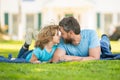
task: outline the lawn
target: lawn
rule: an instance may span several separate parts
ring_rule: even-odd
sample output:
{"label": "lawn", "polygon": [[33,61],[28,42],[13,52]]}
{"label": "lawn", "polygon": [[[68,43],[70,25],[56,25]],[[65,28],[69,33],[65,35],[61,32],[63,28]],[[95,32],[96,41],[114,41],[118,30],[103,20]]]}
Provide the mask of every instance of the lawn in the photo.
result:
{"label": "lawn", "polygon": [[[38,64],[22,63],[0,63],[0,80],[120,80],[120,60],[103,60],[99,61],[95,61],[77,62],[73,62],[55,63],[51,63],[53,64],[47,63]],[[4,41],[0,40],[0,55],[7,57],[8,54],[11,53],[13,54],[13,57],[17,57],[16,56],[18,52],[18,51],[22,45],[23,41]],[[112,46],[112,52],[114,53],[118,53],[120,52],[119,45],[120,47],[120,42],[111,42]],[[33,48],[33,44],[32,46],[29,48]]]}

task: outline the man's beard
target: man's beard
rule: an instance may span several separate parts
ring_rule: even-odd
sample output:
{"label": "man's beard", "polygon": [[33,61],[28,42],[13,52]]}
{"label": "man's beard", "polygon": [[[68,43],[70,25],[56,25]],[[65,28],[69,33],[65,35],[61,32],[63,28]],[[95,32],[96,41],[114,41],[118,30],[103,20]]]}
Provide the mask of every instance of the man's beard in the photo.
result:
{"label": "man's beard", "polygon": [[73,40],[71,39],[64,39],[64,42],[67,44],[72,44]]}
{"label": "man's beard", "polygon": [[71,38],[67,39],[64,39],[64,41],[67,45],[68,44],[78,45],[80,43],[76,43],[78,44],[74,43],[74,40]]}

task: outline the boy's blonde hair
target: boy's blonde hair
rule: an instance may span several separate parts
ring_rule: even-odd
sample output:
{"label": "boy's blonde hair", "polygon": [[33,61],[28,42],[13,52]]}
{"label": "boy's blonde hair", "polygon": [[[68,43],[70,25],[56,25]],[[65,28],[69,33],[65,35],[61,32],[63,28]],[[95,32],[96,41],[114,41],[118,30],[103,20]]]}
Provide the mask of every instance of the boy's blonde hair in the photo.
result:
{"label": "boy's blonde hair", "polygon": [[52,41],[53,37],[54,36],[55,36],[57,30],[58,32],[59,26],[57,25],[49,25],[47,26],[46,26],[40,30],[39,35],[38,33],[37,39],[35,43],[35,47],[41,47],[39,48],[44,49],[44,46],[51,41]]}

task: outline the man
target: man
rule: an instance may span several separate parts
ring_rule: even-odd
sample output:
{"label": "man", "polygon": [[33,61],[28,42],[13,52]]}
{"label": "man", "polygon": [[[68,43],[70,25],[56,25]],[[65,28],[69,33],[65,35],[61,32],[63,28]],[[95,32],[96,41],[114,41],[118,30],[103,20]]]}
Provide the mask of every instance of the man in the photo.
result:
{"label": "man", "polygon": [[67,18],[63,18],[59,23],[61,35],[61,40],[56,51],[55,52],[53,57],[52,62],[65,61],[81,61],[92,60],[96,60],[100,59],[100,52],[101,54],[100,46],[100,42],[97,35],[95,31],[91,30],[82,30],[81,32],[80,27],[80,26],[76,19],[73,17],[65,17]]}

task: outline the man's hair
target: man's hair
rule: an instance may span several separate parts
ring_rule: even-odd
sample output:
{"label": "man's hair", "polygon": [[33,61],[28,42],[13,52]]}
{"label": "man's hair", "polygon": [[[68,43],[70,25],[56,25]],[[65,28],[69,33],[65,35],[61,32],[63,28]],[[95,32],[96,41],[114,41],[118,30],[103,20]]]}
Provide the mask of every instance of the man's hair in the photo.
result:
{"label": "man's hair", "polygon": [[67,32],[69,32],[71,30],[76,34],[80,34],[80,26],[77,20],[73,17],[67,17],[63,18],[59,23],[59,26],[62,27],[63,27],[63,29]]}
{"label": "man's hair", "polygon": [[35,43],[35,47],[41,47],[39,48],[44,49],[44,46],[49,43],[49,42],[53,40],[53,36],[55,36],[57,30],[58,31],[59,30],[59,26],[57,25],[49,25],[47,26],[42,28],[37,36],[37,39]]}

